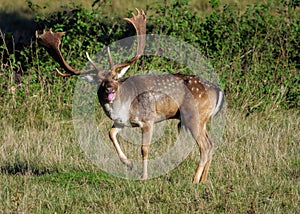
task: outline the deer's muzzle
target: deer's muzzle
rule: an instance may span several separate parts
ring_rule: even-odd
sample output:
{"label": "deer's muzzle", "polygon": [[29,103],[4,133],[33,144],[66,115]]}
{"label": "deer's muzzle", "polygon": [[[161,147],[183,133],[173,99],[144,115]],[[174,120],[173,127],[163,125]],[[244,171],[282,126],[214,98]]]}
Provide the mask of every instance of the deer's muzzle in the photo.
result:
{"label": "deer's muzzle", "polygon": [[109,101],[113,101],[115,99],[116,93],[114,89],[112,88],[107,88],[105,91],[107,95],[107,100]]}

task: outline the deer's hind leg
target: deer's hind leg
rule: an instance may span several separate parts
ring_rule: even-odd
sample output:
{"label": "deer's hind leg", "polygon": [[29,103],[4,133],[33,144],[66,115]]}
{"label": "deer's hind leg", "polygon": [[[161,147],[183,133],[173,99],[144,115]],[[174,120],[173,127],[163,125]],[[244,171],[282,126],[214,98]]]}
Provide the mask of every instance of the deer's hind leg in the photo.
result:
{"label": "deer's hind leg", "polygon": [[[212,159],[214,147],[214,144],[210,139],[208,135],[205,130],[205,134],[204,141],[205,141],[204,146],[206,147],[207,153],[207,159],[205,164],[204,167],[203,171],[200,178],[200,182],[205,182],[207,178],[209,169]],[[201,155],[202,157],[202,154],[201,149],[199,144],[199,146]],[[199,179],[198,181],[194,180],[195,184],[197,182],[199,182]],[[200,161],[199,164],[200,166]],[[197,178],[198,180],[198,175]],[[198,167],[199,169],[199,166]],[[195,176],[196,178],[196,175]]]}
{"label": "deer's hind leg", "polygon": [[212,158],[214,146],[213,142],[210,140],[206,132],[205,127],[201,126],[199,133],[196,137],[192,130],[191,129],[192,134],[198,145],[200,153],[200,159],[193,179],[193,183],[205,182],[206,181],[210,165]]}
{"label": "deer's hind leg", "polygon": [[181,111],[182,115],[181,119],[182,125],[188,129],[191,133],[193,137],[196,141],[198,145],[200,153],[200,159],[193,179],[193,183],[197,183],[205,181],[207,177],[213,153],[214,145],[212,141],[209,138],[206,131],[206,121],[207,121],[209,117],[204,113],[200,115],[199,113],[192,110],[193,109],[186,108],[182,108]]}
{"label": "deer's hind leg", "polygon": [[212,158],[213,153],[214,145],[210,139],[208,137],[205,129],[204,127],[201,131],[200,129],[200,134],[195,139],[198,145],[200,153],[200,159],[194,176],[193,183],[205,182],[206,181],[210,165]]}

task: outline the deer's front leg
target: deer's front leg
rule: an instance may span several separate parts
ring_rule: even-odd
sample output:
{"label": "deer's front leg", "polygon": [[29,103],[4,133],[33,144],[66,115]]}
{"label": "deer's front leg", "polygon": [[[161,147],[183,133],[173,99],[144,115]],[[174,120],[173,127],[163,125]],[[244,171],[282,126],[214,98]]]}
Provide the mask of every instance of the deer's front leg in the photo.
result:
{"label": "deer's front leg", "polygon": [[144,180],[148,179],[147,178],[147,168],[148,156],[148,152],[150,145],[153,132],[153,126],[154,126],[153,122],[147,122],[149,123],[145,123],[142,128],[142,146],[141,151],[142,155],[143,165],[142,170],[143,170],[141,179]]}
{"label": "deer's front leg", "polygon": [[122,163],[124,163],[131,171],[133,167],[133,166],[132,162],[129,160],[128,159],[121,149],[121,148],[118,142],[117,137],[118,132],[122,130],[123,127],[119,126],[117,126],[114,124],[111,129],[109,133],[110,138],[112,141],[118,155]]}

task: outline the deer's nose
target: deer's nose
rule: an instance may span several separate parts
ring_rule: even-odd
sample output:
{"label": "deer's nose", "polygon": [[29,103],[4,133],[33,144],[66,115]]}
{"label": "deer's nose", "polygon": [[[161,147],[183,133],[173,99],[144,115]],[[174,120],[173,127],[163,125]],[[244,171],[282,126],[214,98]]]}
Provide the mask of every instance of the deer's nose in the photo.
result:
{"label": "deer's nose", "polygon": [[105,90],[107,94],[114,93],[116,91],[112,88],[106,88]]}

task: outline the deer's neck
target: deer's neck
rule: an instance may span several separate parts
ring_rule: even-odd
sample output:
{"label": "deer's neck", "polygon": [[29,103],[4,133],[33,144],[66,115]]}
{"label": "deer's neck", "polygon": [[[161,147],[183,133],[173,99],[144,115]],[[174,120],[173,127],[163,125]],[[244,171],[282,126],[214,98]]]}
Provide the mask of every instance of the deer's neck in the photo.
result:
{"label": "deer's neck", "polygon": [[121,125],[127,126],[131,126],[130,121],[129,115],[131,103],[134,98],[134,96],[130,96],[135,93],[133,93],[130,88],[120,85],[115,98],[112,102],[107,102],[103,104],[102,105],[103,108],[107,116],[112,120],[117,123]]}

